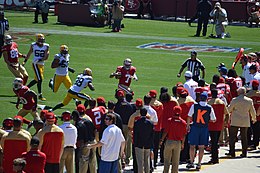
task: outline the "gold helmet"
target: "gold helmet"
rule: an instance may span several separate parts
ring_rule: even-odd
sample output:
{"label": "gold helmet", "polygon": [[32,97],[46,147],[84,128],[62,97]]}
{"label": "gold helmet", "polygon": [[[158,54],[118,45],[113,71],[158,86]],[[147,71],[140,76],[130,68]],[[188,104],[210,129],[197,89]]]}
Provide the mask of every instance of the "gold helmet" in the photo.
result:
{"label": "gold helmet", "polygon": [[67,45],[61,45],[60,47],[60,51],[61,55],[67,55],[69,50]]}
{"label": "gold helmet", "polygon": [[92,70],[89,68],[85,68],[83,72],[84,75],[87,75],[92,76]]}
{"label": "gold helmet", "polygon": [[4,40],[5,44],[7,45],[11,45],[12,43],[12,39],[11,35],[5,35]]}
{"label": "gold helmet", "polygon": [[43,34],[37,34],[36,37],[36,42],[40,44],[43,44],[45,42],[45,38]]}

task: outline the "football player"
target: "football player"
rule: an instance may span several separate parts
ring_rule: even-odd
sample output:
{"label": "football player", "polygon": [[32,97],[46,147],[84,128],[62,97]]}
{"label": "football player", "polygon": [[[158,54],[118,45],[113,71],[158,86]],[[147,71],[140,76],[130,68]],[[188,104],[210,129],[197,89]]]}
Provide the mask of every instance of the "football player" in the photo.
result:
{"label": "football player", "polygon": [[[19,115],[23,117],[27,115],[29,112],[34,118],[35,119],[40,119],[36,109],[37,109],[37,95],[34,91],[30,90],[27,86],[23,85],[23,80],[20,78],[15,78],[14,82],[13,83],[13,90],[14,92],[17,96],[16,108],[19,109],[17,115]],[[23,106],[20,110],[19,108],[19,104],[22,103],[23,105]]]}
{"label": "football player", "polygon": [[36,42],[34,42],[32,43],[29,51],[24,61],[23,66],[26,63],[32,53],[33,53],[34,57],[32,63],[33,68],[35,75],[35,77],[28,85],[29,88],[36,84],[37,84],[38,94],[39,99],[43,101],[44,101],[47,99],[43,97],[42,92],[42,85],[44,69],[44,61],[48,59],[49,53],[49,44],[45,43],[45,38],[43,34],[37,34],[36,37]]}
{"label": "football player", "polygon": [[55,93],[57,92],[61,84],[62,82],[66,88],[69,89],[72,85],[71,79],[70,78],[68,74],[68,70],[69,71],[73,73],[75,72],[75,70],[69,67],[69,60],[70,56],[68,46],[64,45],[61,45],[60,48],[60,53],[55,55],[54,59],[51,65],[51,68],[56,68],[56,73],[55,71],[54,79],[51,79],[49,83],[49,86],[53,91]]}
{"label": "football player", "polygon": [[2,50],[3,56],[8,68],[13,74],[15,77],[24,79],[23,80],[23,84],[25,85],[28,79],[28,74],[25,68],[19,63],[19,59],[17,58],[26,58],[26,55],[21,54],[18,50],[18,45],[14,42],[13,41],[11,35],[6,35],[4,39],[5,44],[2,48]]}
{"label": "football player", "polygon": [[124,59],[123,66],[118,66],[116,72],[110,74],[110,78],[116,77],[114,78],[119,79],[118,89],[121,90],[122,90],[126,93],[128,93],[132,94],[132,92],[130,88],[130,86],[132,79],[136,80],[137,82],[138,78],[136,74],[136,69],[133,65],[132,67],[132,62],[130,58]]}
{"label": "football player", "polygon": [[95,89],[92,83],[92,71],[90,68],[86,68],[83,72],[83,73],[78,75],[76,80],[74,84],[70,87],[65,98],[64,98],[63,102],[56,105],[56,106],[49,110],[49,111],[53,111],[62,107],[68,104],[72,99],[76,99],[88,101],[90,98],[91,97],[86,94],[82,93],[80,93],[84,88],[89,87],[90,90],[94,91]]}

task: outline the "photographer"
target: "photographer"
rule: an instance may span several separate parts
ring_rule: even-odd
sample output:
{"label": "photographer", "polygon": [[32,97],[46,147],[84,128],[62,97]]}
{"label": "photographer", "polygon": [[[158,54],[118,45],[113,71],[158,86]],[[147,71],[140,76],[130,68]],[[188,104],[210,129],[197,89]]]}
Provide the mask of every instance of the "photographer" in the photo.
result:
{"label": "photographer", "polygon": [[119,0],[115,0],[112,8],[112,18],[113,22],[112,27],[112,32],[121,32],[121,21],[123,20],[124,10],[124,6],[121,5],[121,2],[123,1]]}
{"label": "photographer", "polygon": [[211,16],[214,20],[215,24],[216,37],[219,38],[220,38],[224,39],[226,35],[225,32],[225,26],[228,25],[227,14],[226,10],[223,8],[221,8],[221,6],[219,2],[216,2],[214,9],[210,12],[210,18]]}

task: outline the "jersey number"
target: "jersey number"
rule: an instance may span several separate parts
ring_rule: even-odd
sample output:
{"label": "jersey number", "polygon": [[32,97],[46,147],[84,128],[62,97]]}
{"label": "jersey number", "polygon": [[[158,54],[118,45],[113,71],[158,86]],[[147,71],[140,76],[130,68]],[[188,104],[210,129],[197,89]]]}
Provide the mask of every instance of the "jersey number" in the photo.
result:
{"label": "jersey number", "polygon": [[26,104],[28,103],[26,99],[22,97],[20,97],[20,102],[25,105]]}
{"label": "jersey number", "polygon": [[125,83],[128,83],[131,77],[131,75],[130,74],[126,74],[125,76],[126,78]]}
{"label": "jersey number", "polygon": [[101,113],[99,112],[94,112],[95,121],[96,125],[100,125],[101,123]]}
{"label": "jersey number", "polygon": [[10,52],[10,57],[13,58],[17,58],[18,56],[18,51],[16,49],[12,49]]}
{"label": "jersey number", "polygon": [[79,87],[81,87],[82,84],[84,80],[83,78],[77,78],[75,84],[76,85]]}
{"label": "jersey number", "polygon": [[38,57],[44,57],[45,53],[45,51],[43,50],[35,50],[35,56]]}

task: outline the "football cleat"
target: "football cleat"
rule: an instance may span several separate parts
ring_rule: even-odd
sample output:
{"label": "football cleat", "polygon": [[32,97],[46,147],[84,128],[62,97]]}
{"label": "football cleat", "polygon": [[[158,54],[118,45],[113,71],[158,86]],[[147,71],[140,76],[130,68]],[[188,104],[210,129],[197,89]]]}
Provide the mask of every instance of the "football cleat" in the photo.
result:
{"label": "football cleat", "polygon": [[67,55],[69,50],[67,45],[61,45],[60,47],[60,51],[61,55],[66,56]]}
{"label": "football cleat", "polygon": [[86,68],[83,72],[84,75],[87,75],[92,76],[92,70],[90,68]]}
{"label": "football cleat", "polygon": [[43,97],[41,93],[38,97],[38,99],[42,101],[46,101],[46,98]]}
{"label": "football cleat", "polygon": [[132,62],[130,58],[126,58],[128,59],[125,59],[123,64],[124,66],[127,70],[130,69],[130,68],[132,64]]}
{"label": "football cleat", "polygon": [[7,35],[4,37],[4,41],[6,45],[11,45],[13,40],[12,39],[11,35]]}
{"label": "football cleat", "polygon": [[39,44],[43,44],[45,42],[45,38],[43,34],[37,34],[36,37],[36,42]]}
{"label": "football cleat", "polygon": [[53,79],[52,77],[49,82],[49,86],[52,90],[53,88],[53,82],[54,84]]}
{"label": "football cleat", "polygon": [[13,88],[14,90],[18,90],[22,88],[23,84],[23,80],[20,78],[15,78],[15,80],[13,82]]}

